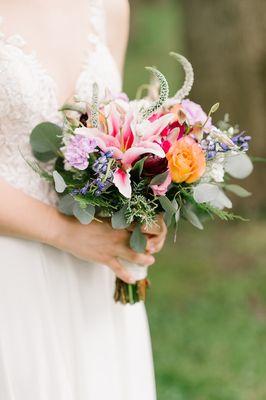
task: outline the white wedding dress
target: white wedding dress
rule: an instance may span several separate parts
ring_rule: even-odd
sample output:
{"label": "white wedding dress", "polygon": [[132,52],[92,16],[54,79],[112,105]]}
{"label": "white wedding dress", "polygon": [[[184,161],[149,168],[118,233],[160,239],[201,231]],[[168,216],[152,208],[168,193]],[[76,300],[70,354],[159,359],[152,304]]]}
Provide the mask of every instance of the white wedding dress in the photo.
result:
{"label": "white wedding dress", "polygon": [[[113,297],[115,276],[107,267],[81,261],[56,249],[39,243],[2,236],[0,240],[0,400],[152,400],[156,399],[149,333],[144,306],[140,303],[134,306],[115,304]],[[27,54],[23,49],[23,39],[17,34],[10,37],[1,36],[0,41],[0,177],[30,195],[50,204],[54,204],[54,195],[47,184],[30,169],[19,152],[30,158],[29,133],[36,124],[46,120],[60,122],[60,118],[56,84],[42,67],[34,54]],[[91,98],[91,84],[96,81],[103,92],[106,87],[116,92],[121,90],[121,80],[118,70],[105,42],[104,11],[100,1],[88,1],[90,25],[95,31],[89,37],[87,58],[76,85],[76,95],[85,100]]]}

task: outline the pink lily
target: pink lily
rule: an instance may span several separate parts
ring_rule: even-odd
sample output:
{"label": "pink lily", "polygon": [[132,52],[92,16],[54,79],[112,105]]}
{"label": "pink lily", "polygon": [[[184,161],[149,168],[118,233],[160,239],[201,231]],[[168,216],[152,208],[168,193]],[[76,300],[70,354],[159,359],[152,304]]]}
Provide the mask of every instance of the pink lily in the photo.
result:
{"label": "pink lily", "polygon": [[160,136],[161,131],[173,120],[173,114],[168,114],[160,118],[153,122],[145,121],[141,123],[137,123],[134,113],[134,108],[127,111],[118,108],[114,103],[109,104],[109,115],[107,119],[108,129],[108,133],[103,132],[96,128],[79,128],[75,130],[75,134],[80,134],[95,139],[98,147],[105,152],[112,151],[114,158],[120,161],[121,165],[114,173],[114,184],[125,197],[130,198],[131,196],[130,170],[135,161],[145,154],[153,154],[161,158],[165,158],[165,152],[160,144],[154,141]]}

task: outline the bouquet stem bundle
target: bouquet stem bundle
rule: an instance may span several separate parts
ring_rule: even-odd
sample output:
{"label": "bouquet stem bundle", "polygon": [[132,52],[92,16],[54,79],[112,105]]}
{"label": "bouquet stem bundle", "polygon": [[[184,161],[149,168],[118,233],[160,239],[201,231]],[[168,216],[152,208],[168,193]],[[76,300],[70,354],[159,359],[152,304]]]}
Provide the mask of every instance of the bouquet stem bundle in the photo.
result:
{"label": "bouquet stem bundle", "polygon": [[115,292],[114,296],[114,300],[123,304],[134,304],[140,301],[144,301],[145,303],[146,297],[146,292],[150,285],[148,279],[143,279],[138,281],[134,284],[128,284],[118,278],[116,278]]}

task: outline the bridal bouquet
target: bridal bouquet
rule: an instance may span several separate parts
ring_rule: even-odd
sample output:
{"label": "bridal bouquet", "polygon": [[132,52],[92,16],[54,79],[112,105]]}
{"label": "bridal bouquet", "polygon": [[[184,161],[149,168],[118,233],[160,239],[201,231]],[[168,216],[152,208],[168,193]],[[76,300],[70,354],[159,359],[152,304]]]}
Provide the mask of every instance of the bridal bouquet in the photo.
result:
{"label": "bridal bouquet", "polygon": [[[99,97],[98,85],[94,84],[90,104],[79,99],[73,104],[65,104],[62,109],[64,124],[59,126],[47,121],[38,125],[32,131],[30,141],[35,158],[42,162],[54,161],[52,171],[35,161],[27,161],[39,174],[52,182],[59,195],[58,207],[62,213],[73,215],[83,224],[89,224],[93,219],[110,218],[113,229],[123,229],[134,226],[129,245],[137,252],[146,252],[146,238],[141,229],[142,225],[149,227],[154,224],[159,213],[163,213],[167,225],[177,225],[180,218],[184,218],[199,229],[203,229],[202,221],[207,216],[230,220],[239,217],[226,210],[232,207],[231,201],[224,192],[228,191],[244,197],[250,194],[239,185],[229,184],[229,176],[236,178],[245,178],[252,170],[252,163],[246,154],[250,138],[234,126],[230,125],[228,116],[216,126],[212,120],[212,115],[218,108],[218,102],[206,114],[199,105],[186,98],[193,84],[193,70],[190,63],[182,56],[175,53],[170,54],[181,63],[186,73],[185,83],[175,96],[170,99],[167,80],[157,69],[148,67],[158,84],[158,96],[152,88],[149,96],[141,100],[129,101],[125,94],[113,95],[107,91],[103,98]],[[124,303],[134,303],[145,298],[146,288],[148,284],[146,268],[121,260],[136,278],[136,284],[130,285],[116,278],[115,300]]]}

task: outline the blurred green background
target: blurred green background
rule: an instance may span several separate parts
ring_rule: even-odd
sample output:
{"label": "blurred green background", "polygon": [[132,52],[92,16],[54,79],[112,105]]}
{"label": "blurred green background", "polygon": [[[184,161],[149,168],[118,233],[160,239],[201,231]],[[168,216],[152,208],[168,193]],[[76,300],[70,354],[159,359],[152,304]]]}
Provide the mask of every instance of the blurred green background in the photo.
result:
{"label": "blurred green background", "polygon": [[[251,198],[239,200],[235,197],[231,197],[236,206],[235,211],[249,218],[250,222],[233,223],[209,222],[203,232],[181,222],[176,243],[174,245],[171,231],[166,245],[151,273],[152,285],[147,304],[153,343],[158,395],[158,400],[266,400],[266,221],[265,164],[257,162],[253,175],[242,184],[254,194]],[[232,119],[253,136],[251,152],[256,157],[266,157],[265,130],[265,112],[266,62],[264,40],[266,21],[266,2],[259,0],[131,0],[131,33],[125,73],[125,90],[134,98],[138,86],[150,78],[144,69],[145,65],[155,65],[167,76],[173,93],[181,86],[183,77],[182,71],[168,55],[169,51],[176,51],[185,55],[193,63],[196,80],[190,98],[204,106],[207,111],[217,100],[221,104],[217,119],[229,110]]]}

